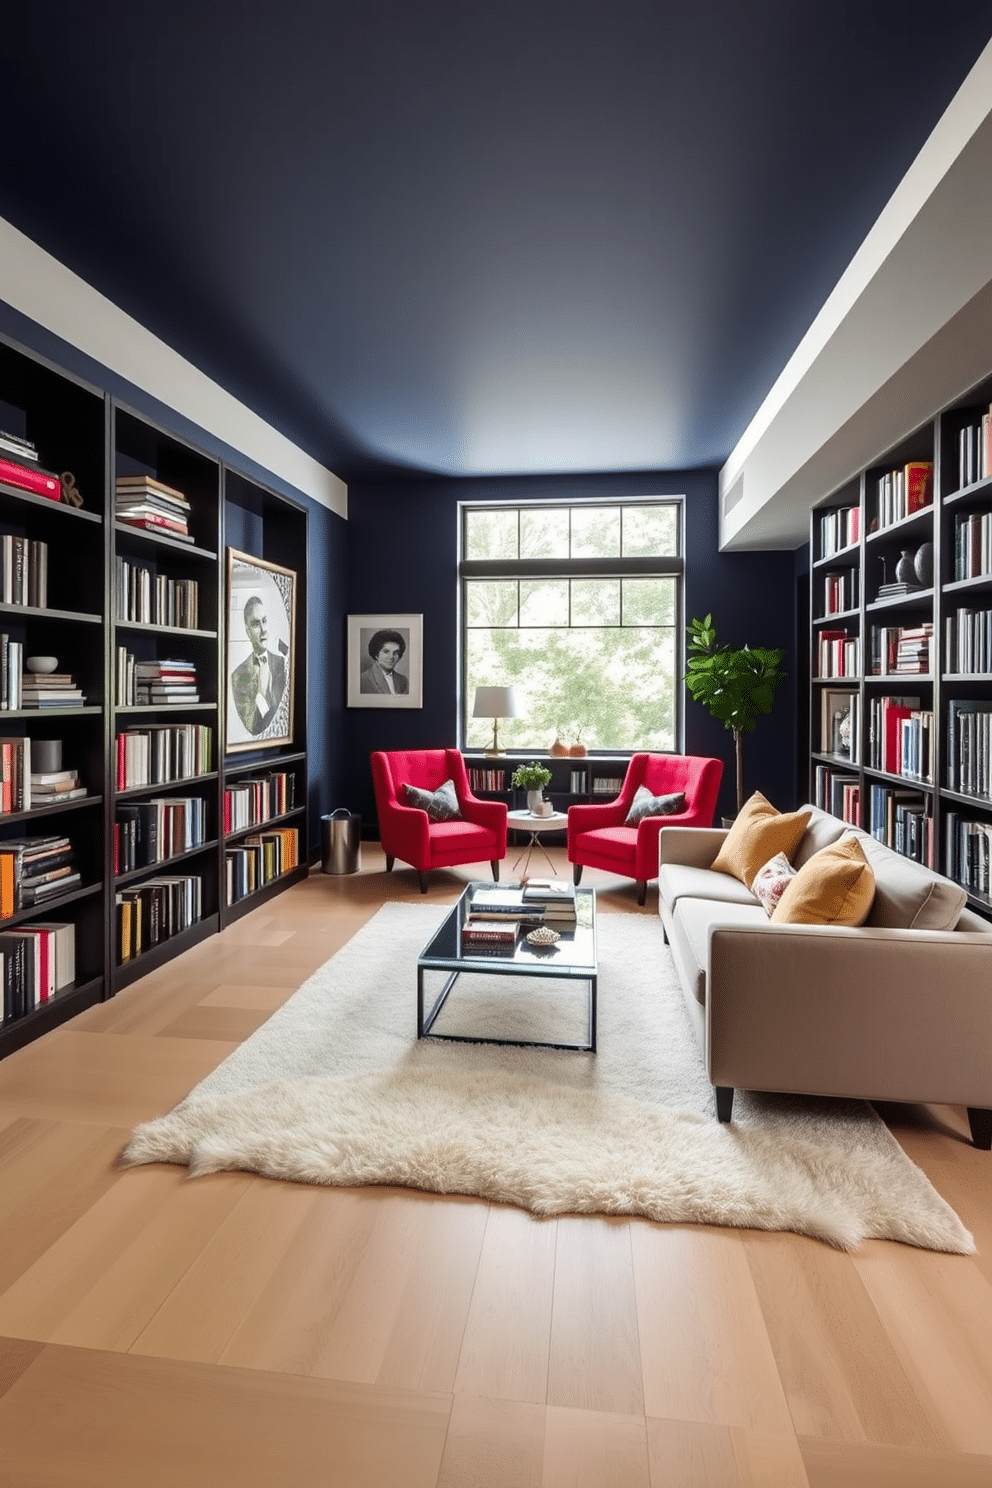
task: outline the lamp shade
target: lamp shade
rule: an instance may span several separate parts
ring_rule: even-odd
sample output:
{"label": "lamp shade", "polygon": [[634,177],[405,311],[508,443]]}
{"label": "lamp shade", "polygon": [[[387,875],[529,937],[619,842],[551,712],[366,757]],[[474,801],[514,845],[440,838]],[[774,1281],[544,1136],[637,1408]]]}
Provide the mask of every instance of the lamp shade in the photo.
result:
{"label": "lamp shade", "polygon": [[517,716],[514,687],[498,686],[480,686],[476,688],[473,711],[473,717],[502,718],[513,718]]}

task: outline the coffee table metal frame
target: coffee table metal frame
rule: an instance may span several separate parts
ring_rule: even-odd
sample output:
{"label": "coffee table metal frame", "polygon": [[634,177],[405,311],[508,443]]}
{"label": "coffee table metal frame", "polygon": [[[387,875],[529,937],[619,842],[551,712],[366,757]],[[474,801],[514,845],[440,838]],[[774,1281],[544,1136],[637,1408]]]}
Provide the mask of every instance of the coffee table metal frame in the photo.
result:
{"label": "coffee table metal frame", "polygon": [[[462,948],[461,929],[469,912],[474,887],[493,887],[481,884],[468,886],[417,960],[417,1036],[457,1042],[502,1044],[523,1047],[535,1046],[585,1052],[596,1052],[598,971],[596,937],[595,892],[591,889],[576,889],[578,926],[563,932],[553,949],[537,949],[528,945],[522,934],[512,952],[474,953]],[[464,972],[503,976],[588,980],[588,1033],[586,1043],[477,1037],[439,1033],[432,1030],[459,976]],[[449,973],[430,1009],[425,1012],[425,973],[434,970]]]}

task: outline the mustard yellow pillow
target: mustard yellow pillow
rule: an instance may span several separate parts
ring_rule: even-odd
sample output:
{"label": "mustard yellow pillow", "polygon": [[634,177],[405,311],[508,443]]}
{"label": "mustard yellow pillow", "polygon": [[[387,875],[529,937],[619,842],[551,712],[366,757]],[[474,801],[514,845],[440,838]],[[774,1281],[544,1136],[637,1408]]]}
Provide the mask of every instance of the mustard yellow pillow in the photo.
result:
{"label": "mustard yellow pillow", "polygon": [[772,923],[862,925],[871,911],[875,890],[874,874],[858,838],[852,834],[845,834],[836,842],[822,849],[807,861],[787,886],[771,916]]}
{"label": "mustard yellow pillow", "polygon": [[778,853],[783,853],[791,861],[807,826],[811,813],[807,811],[781,813],[759,792],[755,792],[744,805],[729,831],[712,866],[714,870],[726,873],[737,878],[749,889],[760,868]]}

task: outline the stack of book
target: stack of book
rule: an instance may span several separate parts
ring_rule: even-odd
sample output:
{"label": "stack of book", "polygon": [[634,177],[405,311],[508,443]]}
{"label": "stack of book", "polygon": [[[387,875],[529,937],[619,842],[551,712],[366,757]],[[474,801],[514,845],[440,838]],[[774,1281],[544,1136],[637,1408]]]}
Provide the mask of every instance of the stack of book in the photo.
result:
{"label": "stack of book", "polygon": [[41,469],[38,463],[39,458],[36,446],[30,441],[5,431],[0,431],[0,482],[59,502],[62,494],[60,477],[53,473]]}
{"label": "stack of book", "polygon": [[516,885],[503,888],[476,887],[473,891],[470,907],[470,918],[477,920],[487,920],[508,923],[525,918],[539,920],[543,917],[540,907],[528,905],[523,896],[523,886]]}
{"label": "stack of book", "polygon": [[0,1022],[6,1022],[26,1015],[73,983],[75,979],[75,927],[70,923],[36,923],[28,927],[0,933],[0,992],[2,996]]}
{"label": "stack of book", "polygon": [[25,672],[20,681],[20,707],[41,709],[82,708],[86,702],[86,698],[70,673],[39,673]]}
{"label": "stack of book", "polygon": [[12,915],[16,909],[31,907],[77,886],[80,882],[80,874],[74,865],[74,852],[69,838],[63,834],[7,840],[0,844],[0,918]]}
{"label": "stack of book", "polygon": [[136,704],[186,704],[199,702],[195,663],[180,658],[149,662],[137,661],[134,667]]}
{"label": "stack of book", "polygon": [[187,543],[195,541],[187,529],[191,505],[183,493],[149,476],[120,475],[115,480],[115,513],[117,521],[160,536],[166,536]]}
{"label": "stack of book", "polygon": [[78,772],[73,769],[46,772],[31,773],[30,778],[31,802],[36,807],[60,804],[66,801],[87,796],[87,788],[81,783]]}
{"label": "stack of book", "polygon": [[520,928],[520,920],[511,918],[501,922],[469,914],[461,929],[461,941],[463,950],[473,953],[512,952],[516,944]]}
{"label": "stack of book", "polygon": [[541,915],[542,922],[558,930],[566,930],[576,927],[576,901],[574,885],[563,879],[553,878],[528,878],[523,887],[523,898],[530,914],[537,910]]}

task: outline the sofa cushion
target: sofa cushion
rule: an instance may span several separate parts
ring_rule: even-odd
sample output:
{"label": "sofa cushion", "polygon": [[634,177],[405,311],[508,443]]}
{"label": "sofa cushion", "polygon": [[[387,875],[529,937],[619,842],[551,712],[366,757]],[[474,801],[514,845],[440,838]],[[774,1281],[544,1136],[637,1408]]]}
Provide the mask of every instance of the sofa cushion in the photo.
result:
{"label": "sofa cushion", "polygon": [[857,835],[848,832],[837,841],[823,848],[805,863],[786,887],[770,918],[775,924],[811,924],[857,926],[864,923],[871,908],[875,890],[874,874]]}
{"label": "sofa cushion", "polygon": [[716,873],[711,870],[677,863],[662,863],[659,869],[658,885],[659,891],[659,906],[664,903],[671,907],[683,898],[714,900],[724,903],[736,903],[754,906],[755,898],[743,884],[726,874]]}
{"label": "sofa cushion", "polygon": [[454,781],[449,779],[433,792],[407,783],[401,787],[407,804],[425,811],[432,822],[439,822],[460,819],[462,814],[459,805]]}
{"label": "sofa cushion", "polygon": [[624,824],[628,826],[635,826],[643,819],[649,816],[663,816],[683,813],[685,806],[685,793],[681,792],[669,794],[655,795],[646,787],[642,785],[637,787],[632,803]]}
{"label": "sofa cushion", "polygon": [[866,923],[874,927],[883,928],[945,931],[954,929],[967,901],[966,891],[950,880],[892,850],[866,834],[860,839],[875,876],[875,892],[873,904]]}
{"label": "sofa cushion", "polygon": [[712,865],[713,870],[731,875],[749,888],[759,868],[778,852],[783,852],[791,860],[809,822],[809,810],[781,814],[760,792],[755,792],[744,805],[729,831]]}
{"label": "sofa cushion", "polygon": [[820,809],[810,802],[798,808],[809,813],[808,825],[796,851],[791,860],[794,867],[799,869],[816,853],[826,846],[840,839],[844,832],[850,830],[849,825],[837,817]]}
{"label": "sofa cushion", "polygon": [[770,918],[787,886],[796,875],[796,869],[792,866],[784,853],[778,853],[760,868],[751,885],[751,891]]}
{"label": "sofa cushion", "polygon": [[700,1004],[705,1004],[710,926],[714,924],[751,925],[767,925],[767,918],[761,906],[752,899],[749,904],[734,903],[717,905],[711,900],[699,900],[686,898],[679,901],[672,919],[669,935],[673,954],[684,983]]}

